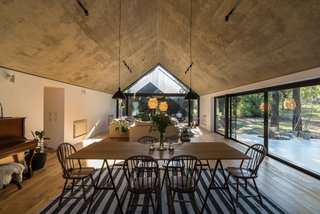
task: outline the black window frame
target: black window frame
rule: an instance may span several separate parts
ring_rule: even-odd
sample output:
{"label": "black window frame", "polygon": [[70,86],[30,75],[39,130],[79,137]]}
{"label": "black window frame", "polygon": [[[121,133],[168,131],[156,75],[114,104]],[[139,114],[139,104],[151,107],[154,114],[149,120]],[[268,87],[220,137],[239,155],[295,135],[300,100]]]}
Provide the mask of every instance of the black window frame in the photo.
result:
{"label": "black window frame", "polygon": [[267,156],[272,158],[278,161],[294,168],[318,179],[320,179],[320,174],[309,170],[303,167],[297,165],[290,161],[274,155],[269,153],[268,132],[268,120],[269,116],[268,101],[269,103],[268,96],[269,92],[279,90],[283,90],[295,88],[300,87],[305,87],[317,85],[320,85],[320,77],[312,79],[294,82],[292,83],[282,84],[274,86],[246,91],[239,92],[237,93],[227,94],[220,96],[214,97],[214,103],[215,101],[214,110],[214,132],[218,134],[222,133],[217,132],[215,127],[217,118],[216,111],[216,98],[226,96],[226,105],[225,107],[228,111],[228,115],[226,111],[226,126],[229,129],[225,133],[224,137],[231,139],[243,145],[248,146],[249,145],[236,139],[232,137],[231,133],[231,108],[230,101],[232,97],[252,94],[259,93],[264,93],[264,116],[263,114],[264,120],[264,145],[267,150]]}
{"label": "black window frame", "polygon": [[[123,93],[125,94],[127,98],[131,96],[143,96],[147,97],[158,96],[171,97],[169,96],[178,97],[185,97],[185,96],[189,91],[185,92],[187,93]],[[151,72],[158,66],[160,66],[168,72],[177,80],[185,86],[185,87],[190,89],[187,84],[186,84],[169,71],[166,67],[159,63],[158,63],[150,69],[124,89],[121,91],[125,91],[136,83],[145,76],[149,74]],[[189,100],[188,103],[188,124],[190,127],[192,122],[191,119],[192,115],[191,108],[191,100]],[[197,93],[193,91],[197,96],[198,107],[197,109],[198,113],[197,124],[198,126],[200,123],[200,97]],[[116,111],[116,116],[119,117],[119,100],[117,100]],[[129,103],[127,102],[128,98],[126,101],[126,115],[128,115]]]}

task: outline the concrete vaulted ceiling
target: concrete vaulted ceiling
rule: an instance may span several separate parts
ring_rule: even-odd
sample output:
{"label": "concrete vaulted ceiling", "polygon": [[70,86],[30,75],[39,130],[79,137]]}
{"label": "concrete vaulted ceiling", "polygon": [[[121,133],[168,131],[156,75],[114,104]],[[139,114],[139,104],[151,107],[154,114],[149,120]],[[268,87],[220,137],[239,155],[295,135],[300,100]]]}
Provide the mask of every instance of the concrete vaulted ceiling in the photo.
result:
{"label": "concrete vaulted ceiling", "polygon": [[[192,88],[200,95],[211,93],[320,66],[320,0],[241,0],[227,23],[224,18],[239,0],[193,0],[192,33],[192,52],[194,64],[192,68]],[[0,0],[0,66],[47,78],[113,94],[118,87],[119,7],[119,0],[84,0],[90,16],[85,16],[76,0],[43,0]],[[184,73],[190,64],[189,55],[189,34],[190,0],[122,0],[121,53],[121,61],[125,60],[132,70],[132,74],[121,62],[121,89],[125,88],[153,67],[160,63],[185,83],[189,85],[189,75]]]}

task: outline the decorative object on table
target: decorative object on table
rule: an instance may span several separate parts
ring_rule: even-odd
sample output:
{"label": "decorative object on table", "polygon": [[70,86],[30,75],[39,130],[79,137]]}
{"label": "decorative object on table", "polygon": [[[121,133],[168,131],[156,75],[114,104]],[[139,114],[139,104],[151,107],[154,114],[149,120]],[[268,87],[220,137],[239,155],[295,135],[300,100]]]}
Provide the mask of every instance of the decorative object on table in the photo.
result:
{"label": "decorative object on table", "polygon": [[149,149],[150,151],[154,151],[155,150],[155,146],[154,144],[159,140],[155,137],[151,136],[144,136],[140,138],[136,141],[142,144],[149,144]]}
{"label": "decorative object on table", "polygon": [[152,116],[153,125],[151,126],[150,131],[154,128],[158,130],[160,134],[160,140],[159,138],[160,146],[156,149],[159,151],[163,151],[167,149],[164,146],[164,134],[166,130],[167,127],[173,124],[173,122],[171,119],[171,117],[163,112],[161,112]]}
{"label": "decorative object on table", "polygon": [[37,170],[43,168],[46,162],[47,158],[47,154],[45,151],[46,144],[44,142],[45,131],[34,131],[36,132],[31,131],[32,134],[34,138],[38,140],[38,145],[36,149],[35,148],[35,153],[32,160],[32,168],[33,170]]}
{"label": "decorative object on table", "polygon": [[149,148],[150,151],[154,151],[155,149],[155,147],[154,142],[151,142]]}
{"label": "decorative object on table", "polygon": [[169,145],[168,150],[170,151],[174,151],[174,149],[173,142],[170,142]]}

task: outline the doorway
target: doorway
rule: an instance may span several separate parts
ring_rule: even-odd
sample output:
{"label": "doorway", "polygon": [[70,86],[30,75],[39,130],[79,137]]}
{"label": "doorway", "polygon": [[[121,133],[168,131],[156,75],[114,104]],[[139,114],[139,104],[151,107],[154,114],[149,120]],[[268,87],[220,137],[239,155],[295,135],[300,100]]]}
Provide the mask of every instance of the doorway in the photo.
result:
{"label": "doorway", "polygon": [[44,87],[44,125],[45,137],[48,138],[45,142],[46,143],[48,147],[56,149],[60,144],[64,142],[64,88],[46,87]]}

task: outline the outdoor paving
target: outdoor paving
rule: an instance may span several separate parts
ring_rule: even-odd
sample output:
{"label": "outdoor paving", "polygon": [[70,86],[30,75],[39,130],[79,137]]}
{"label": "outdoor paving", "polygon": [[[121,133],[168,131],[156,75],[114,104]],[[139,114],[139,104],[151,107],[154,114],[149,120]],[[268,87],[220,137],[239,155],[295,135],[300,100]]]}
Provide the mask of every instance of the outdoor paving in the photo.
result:
{"label": "outdoor paving", "polygon": [[[288,140],[283,140],[269,139],[269,153],[284,159],[295,164],[307,169],[313,171],[318,174],[320,174],[320,139],[308,139],[310,140],[303,139],[296,137],[294,137]],[[264,138],[258,135],[244,134],[237,134],[237,140],[245,143],[251,145],[257,143],[263,144]]]}

